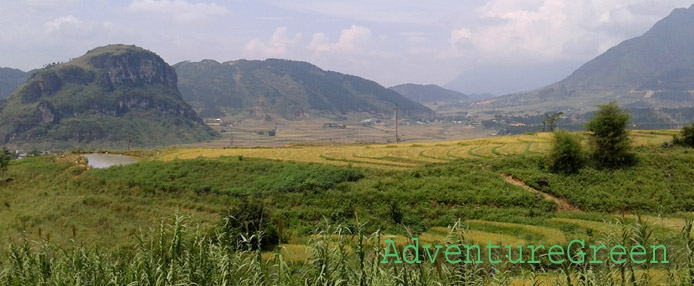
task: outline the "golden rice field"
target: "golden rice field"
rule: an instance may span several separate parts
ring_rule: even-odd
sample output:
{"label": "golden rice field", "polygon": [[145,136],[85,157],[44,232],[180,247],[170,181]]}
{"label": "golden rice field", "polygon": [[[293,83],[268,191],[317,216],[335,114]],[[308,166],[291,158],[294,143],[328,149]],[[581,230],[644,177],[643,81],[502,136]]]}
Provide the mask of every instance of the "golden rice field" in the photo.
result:
{"label": "golden rice field", "polygon": [[[551,147],[552,133],[537,133],[524,135],[488,138],[459,141],[376,145],[291,145],[279,148],[240,148],[222,149],[188,148],[168,149],[158,153],[155,159],[166,161],[178,159],[191,159],[201,157],[213,158],[224,156],[238,156],[286,161],[318,163],[394,169],[405,169],[433,163],[441,163],[458,159],[482,159],[519,154],[536,153],[544,153]],[[673,130],[639,131],[630,132],[635,146],[661,144],[670,140],[677,131]]]}
{"label": "golden rice field", "polygon": [[[152,159],[166,161],[181,159],[212,158],[227,156],[238,156],[286,161],[330,164],[405,170],[411,168],[429,164],[443,163],[458,159],[470,159],[474,160],[521,154],[544,153],[551,147],[552,133],[533,134],[456,141],[398,144],[366,145],[291,145],[279,148],[232,148],[228,149],[194,148],[167,149],[159,152]],[[614,221],[601,222],[574,218],[552,218],[549,224],[542,226],[475,220],[463,221],[465,237],[468,241],[479,244],[494,243],[508,245],[526,245],[535,243],[564,244],[572,234],[564,233],[558,226],[569,226],[599,235],[614,227]],[[658,145],[671,140],[676,131],[671,131],[631,131],[634,146]],[[447,228],[434,228],[417,235],[421,244],[441,243],[450,240]],[[645,216],[641,218],[656,227],[673,232],[678,231],[684,226],[684,220]],[[283,246],[282,252],[299,261],[308,258],[310,249],[301,242],[294,242]],[[411,242],[407,237],[399,235],[387,235],[382,239],[392,239],[399,248]],[[263,258],[267,260],[274,259],[268,252]],[[628,215],[625,219],[636,220],[635,216]],[[607,219],[617,219],[617,216],[607,216]]]}

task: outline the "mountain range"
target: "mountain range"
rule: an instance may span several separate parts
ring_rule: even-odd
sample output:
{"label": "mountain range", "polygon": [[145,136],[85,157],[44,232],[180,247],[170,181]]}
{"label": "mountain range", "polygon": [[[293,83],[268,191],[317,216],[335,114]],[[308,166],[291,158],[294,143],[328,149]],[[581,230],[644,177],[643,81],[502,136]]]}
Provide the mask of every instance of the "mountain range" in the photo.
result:
{"label": "mountain range", "polygon": [[574,111],[591,109],[598,104],[604,104],[613,100],[626,107],[653,108],[694,106],[694,5],[687,9],[676,9],[668,16],[655,24],[651,29],[641,36],[623,42],[583,65],[565,79],[546,87],[532,91],[503,96],[473,105],[473,109],[511,109],[519,111],[533,111],[570,110]]}
{"label": "mountain range", "polygon": [[447,103],[468,102],[472,100],[469,96],[459,92],[443,88],[439,86],[431,84],[427,85],[413,84],[402,84],[388,88],[399,93],[405,97],[413,101],[424,104],[443,103]]}
{"label": "mountain range", "polygon": [[177,87],[177,76],[175,70],[154,53],[135,46],[111,45],[91,50],[84,55],[69,62],[50,65],[37,71],[14,93],[0,102],[0,143],[15,145],[27,144],[56,147],[95,146],[119,147],[165,145],[192,142],[214,138],[217,134],[204,124],[193,109],[184,101]]}
{"label": "mountain range", "polygon": [[404,116],[414,118],[426,118],[432,113],[430,109],[376,83],[359,77],[321,69],[314,65],[304,62],[275,59],[270,59],[262,61],[240,60],[221,63],[213,60],[205,60],[198,62],[183,62],[173,65],[179,76],[179,87],[185,100],[198,110],[202,117],[220,117],[224,116],[243,117],[253,116],[258,117],[273,116],[294,120],[304,118],[313,114],[334,114],[365,113],[376,117],[391,118],[395,106],[399,107],[400,113]]}
{"label": "mountain range", "polygon": [[392,118],[393,107],[398,107],[402,116],[417,120],[429,118],[434,111],[423,105],[436,105],[438,110],[456,105],[469,111],[485,112],[490,111],[530,113],[557,111],[584,113],[613,100],[628,108],[674,108],[694,106],[694,5],[687,9],[676,9],[641,36],[623,42],[583,65],[564,80],[540,89],[491,98],[487,95],[466,95],[434,85],[407,84],[386,88],[375,82],[355,76],[324,70],[310,63],[277,59],[259,60],[238,60],[221,63],[213,60],[194,62],[186,61],[170,66],[154,53],[135,46],[113,45],[97,48],[69,62],[52,64],[38,70],[28,72],[0,67],[0,144],[42,144],[48,146],[104,146],[109,147],[166,145],[202,141],[214,138],[218,135],[203,123],[201,117],[258,118],[300,120],[316,115],[343,118],[351,113],[380,118]]}

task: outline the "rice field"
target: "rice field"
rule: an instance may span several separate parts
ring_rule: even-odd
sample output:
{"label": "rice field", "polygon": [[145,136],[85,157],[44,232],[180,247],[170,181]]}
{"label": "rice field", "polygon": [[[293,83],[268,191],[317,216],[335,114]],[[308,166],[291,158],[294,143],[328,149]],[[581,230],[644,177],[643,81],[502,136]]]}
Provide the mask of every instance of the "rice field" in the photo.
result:
{"label": "rice field", "polygon": [[504,229],[521,234],[531,235],[537,237],[539,241],[550,245],[555,244],[564,244],[568,242],[565,235],[561,230],[553,228],[530,225],[498,222],[475,220],[470,220],[465,222],[472,227],[478,226],[487,227],[494,229]]}
{"label": "rice field", "polygon": [[[323,144],[289,145],[278,148],[232,148],[228,149],[186,148],[167,149],[157,154],[153,159],[167,161],[181,159],[192,159],[200,157],[214,158],[224,156],[238,156],[286,161],[343,165],[402,170],[423,165],[441,163],[458,159],[481,159],[530,153],[544,153],[551,147],[552,133],[538,133],[513,136],[487,138],[458,141],[398,144],[352,145],[327,145]],[[634,145],[639,146],[658,145],[671,140],[675,130],[643,131],[639,130],[631,132]]]}
{"label": "rice field", "polygon": [[[552,133],[539,133],[534,134],[455,141],[424,143],[356,145],[329,145],[319,144],[289,145],[278,148],[241,148],[219,149],[191,148],[168,149],[159,152],[152,159],[166,161],[192,159],[201,157],[210,158],[226,156],[237,156],[285,161],[343,165],[396,170],[405,170],[429,164],[443,163],[459,159],[481,160],[519,154],[544,153],[551,147]],[[553,218],[542,226],[480,220],[472,220],[464,221],[466,239],[470,242],[483,245],[489,242],[506,245],[527,245],[536,243],[555,244],[566,244],[573,234],[564,232],[559,226],[569,226],[592,231],[597,234],[607,233],[612,225],[608,222],[591,221],[572,217],[573,218]],[[634,145],[639,146],[658,145],[671,140],[676,131],[631,131]],[[435,227],[415,236],[419,238],[420,244],[428,244],[449,242],[449,229],[442,227]],[[299,262],[309,257],[308,250],[301,242],[294,242],[283,246],[280,252],[296,258],[293,262]],[[646,216],[641,218],[653,225],[678,232],[684,225],[684,220],[659,218]],[[410,239],[402,235],[384,235],[380,240],[393,239],[397,247],[402,247],[410,243]],[[273,258],[271,253],[265,253],[262,258],[269,261]],[[635,221],[635,217],[627,216],[629,220]],[[321,237],[330,240],[338,237]]]}
{"label": "rice field", "polygon": [[582,220],[578,219],[562,218],[552,218],[551,221],[556,223],[572,225],[586,229],[592,230],[600,233],[604,233],[608,231],[610,227],[610,225],[606,223],[602,222]]}

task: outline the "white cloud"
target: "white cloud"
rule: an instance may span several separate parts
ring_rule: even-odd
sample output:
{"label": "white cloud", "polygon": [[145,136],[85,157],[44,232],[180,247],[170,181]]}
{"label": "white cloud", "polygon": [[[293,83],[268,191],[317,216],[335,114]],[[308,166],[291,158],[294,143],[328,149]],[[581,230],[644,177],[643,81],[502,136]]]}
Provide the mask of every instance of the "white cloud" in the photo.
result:
{"label": "white cloud", "polygon": [[353,25],[348,29],[343,29],[337,42],[331,43],[329,38],[324,33],[317,33],[313,35],[312,41],[308,47],[312,51],[316,54],[319,55],[323,53],[354,54],[365,52],[372,35],[371,30],[365,27]]}
{"label": "white cloud", "polygon": [[71,15],[67,16],[63,16],[56,19],[52,21],[46,22],[44,25],[45,30],[50,33],[51,32],[59,31],[65,27],[66,26],[80,26],[84,22],[79,19]]}
{"label": "white cloud", "polygon": [[[600,53],[626,39],[640,35],[669,9],[661,6],[656,9],[648,8],[653,5],[650,0],[588,0],[574,1],[552,0],[491,0],[476,10],[478,25],[470,30],[468,35],[466,31],[454,30],[451,34],[450,44],[454,47],[458,46],[461,39],[468,40],[483,55],[484,59],[517,64],[524,61],[545,61],[587,59]],[[671,2],[687,2],[684,0],[675,0]]]}
{"label": "white cloud", "polygon": [[222,16],[230,13],[230,11],[224,7],[213,3],[191,3],[181,0],[133,0],[128,7],[128,10],[132,12],[161,14],[170,15],[177,21],[182,22],[191,22],[208,19],[212,17]]}
{"label": "white cloud", "polygon": [[265,56],[275,57],[285,55],[289,49],[296,45],[302,38],[302,33],[297,33],[290,38],[287,32],[287,27],[277,27],[272,37],[268,43],[265,43],[258,39],[251,40],[245,47],[246,51]]}
{"label": "white cloud", "polygon": [[472,34],[470,30],[466,28],[462,28],[451,31],[449,41],[451,48],[455,54],[458,54],[462,51],[469,49],[473,45],[471,40]]}

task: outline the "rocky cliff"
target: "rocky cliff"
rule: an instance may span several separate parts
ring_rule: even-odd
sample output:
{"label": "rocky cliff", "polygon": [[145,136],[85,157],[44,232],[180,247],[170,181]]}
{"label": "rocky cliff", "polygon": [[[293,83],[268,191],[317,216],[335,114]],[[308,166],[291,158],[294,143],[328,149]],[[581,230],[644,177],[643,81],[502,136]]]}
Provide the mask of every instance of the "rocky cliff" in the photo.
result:
{"label": "rocky cliff", "polygon": [[83,56],[66,63],[49,66],[36,72],[30,79],[3,103],[0,115],[0,143],[20,144],[27,143],[39,143],[44,145],[77,146],[125,146],[126,141],[135,146],[162,145],[192,142],[211,138],[216,134],[205,126],[194,110],[184,101],[177,87],[176,71],[156,54],[134,46],[112,45],[91,50]]}

